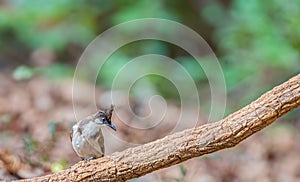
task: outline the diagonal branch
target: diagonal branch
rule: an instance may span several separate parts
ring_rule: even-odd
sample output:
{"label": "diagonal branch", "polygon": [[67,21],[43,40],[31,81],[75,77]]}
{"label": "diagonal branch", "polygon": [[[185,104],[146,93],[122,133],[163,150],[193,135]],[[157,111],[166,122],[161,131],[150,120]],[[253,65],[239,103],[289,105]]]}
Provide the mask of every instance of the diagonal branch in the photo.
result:
{"label": "diagonal branch", "polygon": [[267,126],[288,112],[296,108],[300,105],[300,73],[286,82],[276,87],[242,109],[217,122],[206,124],[196,128],[186,130],[170,135],[158,140],[136,147],[127,149],[121,152],[116,152],[111,155],[87,162],[80,162],[68,169],[58,173],[35,178],[26,180],[27,181],[119,181],[123,181],[142,176],[153,171],[180,163],[189,159],[227,148],[235,146],[246,138]]}

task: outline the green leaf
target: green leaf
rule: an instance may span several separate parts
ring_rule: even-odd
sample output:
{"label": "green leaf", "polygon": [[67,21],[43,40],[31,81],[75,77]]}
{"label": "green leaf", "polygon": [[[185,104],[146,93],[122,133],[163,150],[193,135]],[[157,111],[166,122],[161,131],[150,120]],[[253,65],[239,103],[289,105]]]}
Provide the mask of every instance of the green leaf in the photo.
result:
{"label": "green leaf", "polygon": [[13,73],[13,78],[17,80],[23,80],[30,79],[34,74],[34,70],[32,68],[25,66],[20,66],[16,68]]}
{"label": "green leaf", "polygon": [[34,140],[31,135],[27,134],[25,134],[24,139],[24,144],[26,151],[30,152],[28,153],[33,153],[36,149],[39,143],[37,142],[39,141]]}
{"label": "green leaf", "polygon": [[61,171],[65,169],[66,167],[67,169],[67,164],[66,160],[62,159],[64,160],[60,160],[60,162],[56,162],[52,163],[51,167],[50,168],[53,173],[56,173]]}
{"label": "green leaf", "polygon": [[63,77],[72,77],[74,73],[74,70],[70,66],[62,64],[54,64],[49,67],[41,68],[37,68],[37,72],[38,71],[45,77],[49,79],[59,79]]}
{"label": "green leaf", "polygon": [[180,171],[183,177],[185,176],[187,171],[186,170],[184,166],[180,166]]}

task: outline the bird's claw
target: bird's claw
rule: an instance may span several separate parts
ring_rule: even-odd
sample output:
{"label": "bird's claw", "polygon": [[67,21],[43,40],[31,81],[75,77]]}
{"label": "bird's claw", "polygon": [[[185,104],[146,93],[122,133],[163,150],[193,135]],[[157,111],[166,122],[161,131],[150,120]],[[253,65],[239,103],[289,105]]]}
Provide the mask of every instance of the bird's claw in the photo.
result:
{"label": "bird's claw", "polygon": [[95,159],[95,157],[92,157],[88,158],[83,158],[84,163],[85,162],[88,162],[94,159]]}

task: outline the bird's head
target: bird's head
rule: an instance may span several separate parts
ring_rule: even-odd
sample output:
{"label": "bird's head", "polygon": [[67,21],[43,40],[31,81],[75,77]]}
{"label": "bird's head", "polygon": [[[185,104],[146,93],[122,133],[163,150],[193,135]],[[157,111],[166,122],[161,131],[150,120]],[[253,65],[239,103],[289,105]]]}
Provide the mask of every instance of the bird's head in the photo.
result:
{"label": "bird's head", "polygon": [[112,104],[110,109],[105,109],[107,110],[101,111],[101,110],[96,113],[95,116],[94,120],[96,124],[102,125],[106,125],[110,127],[111,128],[116,131],[116,127],[112,124],[111,120],[113,111],[114,110],[114,106]]}

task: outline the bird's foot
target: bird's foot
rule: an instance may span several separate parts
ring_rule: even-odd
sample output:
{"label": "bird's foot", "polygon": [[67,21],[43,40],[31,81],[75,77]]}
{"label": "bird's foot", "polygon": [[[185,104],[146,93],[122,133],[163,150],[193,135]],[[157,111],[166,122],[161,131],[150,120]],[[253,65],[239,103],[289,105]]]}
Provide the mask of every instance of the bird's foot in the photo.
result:
{"label": "bird's foot", "polygon": [[88,158],[83,158],[81,159],[85,162],[88,162],[94,159],[97,159],[95,157],[92,157]]}

